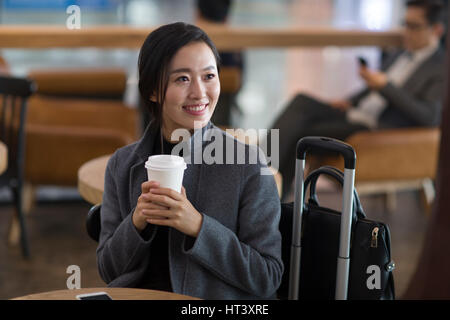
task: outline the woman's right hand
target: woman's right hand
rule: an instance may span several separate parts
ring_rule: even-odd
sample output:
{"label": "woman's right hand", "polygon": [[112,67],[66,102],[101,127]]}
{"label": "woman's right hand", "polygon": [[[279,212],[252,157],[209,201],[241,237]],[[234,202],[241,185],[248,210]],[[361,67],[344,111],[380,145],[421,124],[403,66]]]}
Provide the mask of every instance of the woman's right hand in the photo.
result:
{"label": "woman's right hand", "polygon": [[155,181],[147,181],[141,184],[141,194],[138,199],[137,204],[132,217],[132,221],[137,230],[140,232],[144,230],[148,223],[147,221],[148,217],[146,214],[146,210],[152,209],[167,210],[167,207],[159,205],[151,201],[147,198],[147,194],[149,194],[151,188],[155,188],[159,187],[159,183]]}

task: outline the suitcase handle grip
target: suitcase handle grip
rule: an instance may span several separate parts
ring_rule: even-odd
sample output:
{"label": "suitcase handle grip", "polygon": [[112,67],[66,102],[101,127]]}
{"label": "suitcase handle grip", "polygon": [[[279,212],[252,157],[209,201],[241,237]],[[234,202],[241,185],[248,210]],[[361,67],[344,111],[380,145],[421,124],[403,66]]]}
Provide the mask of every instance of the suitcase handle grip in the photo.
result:
{"label": "suitcase handle grip", "polygon": [[356,161],[356,154],[352,146],[341,141],[336,139],[326,137],[322,137],[308,136],[309,137],[304,137],[299,140],[296,147],[296,153],[297,159],[301,160],[305,160],[306,154],[307,151],[319,149],[328,151],[337,152],[341,154],[344,158],[345,168],[348,169],[355,169]]}
{"label": "suitcase handle grip", "polygon": [[[344,176],[343,172],[338,169],[334,167],[328,166],[324,166],[311,172],[306,179],[304,183],[304,193],[306,193],[307,188],[308,184],[310,188],[309,202],[311,202],[318,206],[320,206],[318,198],[316,192],[316,184],[319,177],[323,174],[333,177],[342,187],[344,183]],[[358,219],[362,219],[367,218],[362,207],[356,188],[353,193],[353,212],[352,216],[354,222]],[[305,200],[307,198],[304,196]]]}

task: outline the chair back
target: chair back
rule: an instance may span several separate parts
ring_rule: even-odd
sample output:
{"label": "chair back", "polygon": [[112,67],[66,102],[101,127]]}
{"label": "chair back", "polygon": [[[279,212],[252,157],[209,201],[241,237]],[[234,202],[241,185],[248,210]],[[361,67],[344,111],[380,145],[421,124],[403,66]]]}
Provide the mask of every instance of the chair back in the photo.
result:
{"label": "chair back", "polygon": [[0,176],[0,185],[8,186],[11,190],[13,195],[13,200],[19,221],[20,231],[20,236],[23,256],[27,259],[30,255],[25,219],[23,196],[24,174],[25,146],[25,129],[27,106],[28,98],[35,92],[36,88],[35,83],[27,79],[8,76],[0,76],[0,140],[6,145],[8,152],[8,166],[5,173]]}
{"label": "chair back", "polygon": [[34,82],[24,78],[19,78],[7,76],[0,76],[0,140],[8,147],[8,168],[5,174],[6,177],[23,180],[23,172],[25,152],[25,132],[24,128],[26,120],[27,104],[28,98],[35,92],[36,88]]}
{"label": "chair back", "polygon": [[86,226],[87,232],[90,238],[97,242],[99,241],[100,232],[101,228],[100,218],[101,208],[101,204],[97,204],[92,207],[91,208],[88,213],[86,219]]}

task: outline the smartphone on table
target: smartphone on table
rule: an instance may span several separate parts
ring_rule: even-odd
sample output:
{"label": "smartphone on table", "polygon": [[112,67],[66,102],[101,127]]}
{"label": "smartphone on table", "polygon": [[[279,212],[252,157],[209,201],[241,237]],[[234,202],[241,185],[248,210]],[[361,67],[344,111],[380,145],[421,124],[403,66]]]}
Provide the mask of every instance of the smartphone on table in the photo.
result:
{"label": "smartphone on table", "polygon": [[76,296],[77,300],[112,300],[112,298],[105,292],[94,292],[92,293],[80,294]]}

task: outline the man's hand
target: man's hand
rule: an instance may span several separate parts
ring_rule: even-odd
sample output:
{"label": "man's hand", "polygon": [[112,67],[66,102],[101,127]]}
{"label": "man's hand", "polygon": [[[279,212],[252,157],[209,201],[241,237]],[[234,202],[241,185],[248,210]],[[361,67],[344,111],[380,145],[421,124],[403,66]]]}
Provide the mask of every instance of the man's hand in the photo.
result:
{"label": "man's hand", "polygon": [[365,67],[361,67],[359,73],[361,77],[365,80],[368,87],[375,90],[379,90],[386,86],[388,82],[387,76],[385,73],[377,71],[371,71],[369,68]]}
{"label": "man's hand", "polygon": [[350,108],[351,107],[351,103],[349,101],[345,100],[335,100],[330,102],[329,101],[329,105],[336,109],[337,109],[344,112]]}

